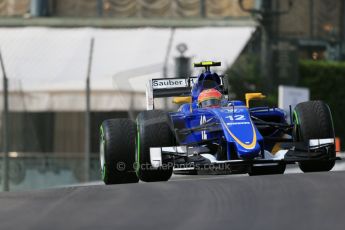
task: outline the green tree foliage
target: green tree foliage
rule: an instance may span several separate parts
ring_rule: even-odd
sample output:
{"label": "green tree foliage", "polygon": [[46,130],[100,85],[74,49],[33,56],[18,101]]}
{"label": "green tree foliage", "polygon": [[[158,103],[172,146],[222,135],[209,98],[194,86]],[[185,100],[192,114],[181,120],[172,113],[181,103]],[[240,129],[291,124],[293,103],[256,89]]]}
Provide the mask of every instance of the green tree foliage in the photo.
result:
{"label": "green tree foliage", "polygon": [[300,86],[308,87],[310,90],[311,100],[322,100],[326,102],[330,107],[333,117],[335,129],[336,136],[340,137],[344,144],[345,138],[345,118],[344,120],[345,111],[345,62],[316,61],[307,61],[305,60],[300,62]]}
{"label": "green tree foliage", "polygon": [[[298,86],[306,87],[310,89],[311,100],[323,100],[329,105],[333,116],[336,136],[340,137],[343,143],[345,143],[345,70],[345,62],[303,60],[299,62],[299,81]],[[277,92],[269,93],[263,91],[265,83],[260,76],[259,65],[259,57],[255,55],[242,54],[238,59],[231,69],[229,69],[226,73],[229,86],[229,95],[230,99],[244,100],[245,93],[252,92],[261,92],[267,95],[266,105],[277,106]]]}
{"label": "green tree foliage", "polygon": [[243,99],[245,93],[250,92],[255,92],[260,86],[260,81],[259,72],[257,68],[258,57],[254,55],[241,55],[237,60],[233,66],[233,68],[231,68],[226,72],[226,76],[229,84],[229,97],[232,99]]}
{"label": "green tree foliage", "polygon": [[266,88],[264,86],[265,83],[263,79],[260,75],[259,62],[260,61],[258,55],[250,54],[242,54],[237,60],[233,66],[226,73],[226,78],[228,82],[229,86],[229,98],[237,100],[244,100],[245,93],[258,92],[262,92],[267,98],[259,105],[277,106],[277,92],[271,93],[266,92],[262,89]]}

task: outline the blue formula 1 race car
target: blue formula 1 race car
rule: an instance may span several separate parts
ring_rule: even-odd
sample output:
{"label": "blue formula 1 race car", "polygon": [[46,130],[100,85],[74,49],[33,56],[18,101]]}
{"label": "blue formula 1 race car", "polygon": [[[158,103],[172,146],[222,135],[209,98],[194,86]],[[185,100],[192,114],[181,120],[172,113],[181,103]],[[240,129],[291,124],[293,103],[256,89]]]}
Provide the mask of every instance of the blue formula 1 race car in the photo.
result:
{"label": "blue formula 1 race car", "polygon": [[[223,82],[224,78],[209,70],[213,66],[220,66],[220,62],[201,62],[193,65],[206,70],[197,77],[160,79],[150,79],[146,93],[148,110],[140,113],[135,121],[128,119],[111,119],[103,122],[100,131],[100,161],[103,181],[107,184],[134,183],[140,180],[147,182],[170,180],[172,173],[193,174],[232,174],[239,173],[253,175],[276,174],[283,174],[287,164],[293,164],[297,163],[303,172],[328,171],[332,169],[336,161],[335,144],[335,137],[331,113],[329,108],[323,101],[309,101],[298,104],[290,114],[291,118],[287,119],[287,113],[278,108],[260,107],[250,107],[250,100],[265,98],[261,93],[250,93],[245,95],[246,101],[228,100],[226,94],[227,90]],[[179,105],[177,112],[170,112],[154,109],[154,98],[173,97],[173,102]]]}

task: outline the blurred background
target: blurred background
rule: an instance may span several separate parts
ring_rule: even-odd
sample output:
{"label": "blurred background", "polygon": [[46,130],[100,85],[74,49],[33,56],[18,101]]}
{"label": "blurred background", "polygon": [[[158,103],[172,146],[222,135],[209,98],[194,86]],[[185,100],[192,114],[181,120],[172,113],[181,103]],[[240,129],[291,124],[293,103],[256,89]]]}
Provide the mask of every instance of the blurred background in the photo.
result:
{"label": "blurred background", "polygon": [[229,97],[243,100],[246,92],[262,92],[268,96],[267,103],[288,110],[289,105],[293,106],[302,101],[320,99],[329,104],[332,110],[338,143],[345,139],[345,121],[341,118],[345,111],[345,17],[345,1],[339,0],[126,0],[0,0],[0,39],[1,69],[0,100],[1,118],[0,127],[1,169],[0,178],[3,190],[11,191],[46,188],[100,180],[98,154],[98,130],[102,121],[110,118],[129,117],[134,119],[139,112],[146,109],[145,91],[147,79],[154,78],[184,77],[198,74],[200,70],[192,69],[192,62],[211,60],[222,62],[222,66],[214,70],[226,75],[229,85]]}

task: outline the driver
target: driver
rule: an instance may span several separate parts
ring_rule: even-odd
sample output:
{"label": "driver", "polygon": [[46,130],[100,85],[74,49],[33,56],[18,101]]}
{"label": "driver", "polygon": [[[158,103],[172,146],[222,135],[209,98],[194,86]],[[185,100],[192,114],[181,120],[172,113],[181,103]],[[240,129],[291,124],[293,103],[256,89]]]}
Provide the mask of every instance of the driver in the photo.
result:
{"label": "driver", "polygon": [[198,104],[199,108],[220,107],[221,105],[222,95],[218,90],[214,89],[206,89],[201,92],[198,97]]}

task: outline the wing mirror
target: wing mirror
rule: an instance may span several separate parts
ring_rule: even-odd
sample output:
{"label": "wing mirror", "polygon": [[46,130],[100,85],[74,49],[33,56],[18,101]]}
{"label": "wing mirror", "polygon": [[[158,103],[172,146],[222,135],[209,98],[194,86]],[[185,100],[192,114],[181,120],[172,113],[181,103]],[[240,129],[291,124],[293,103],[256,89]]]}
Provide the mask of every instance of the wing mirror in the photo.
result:
{"label": "wing mirror", "polygon": [[180,104],[191,103],[192,101],[192,97],[190,96],[184,96],[186,97],[180,96],[182,97],[173,97],[173,103],[175,104],[182,105]]}
{"label": "wing mirror", "polygon": [[267,97],[261,93],[246,93],[245,95],[246,105],[249,109],[249,103],[252,99],[253,100],[263,99]]}

